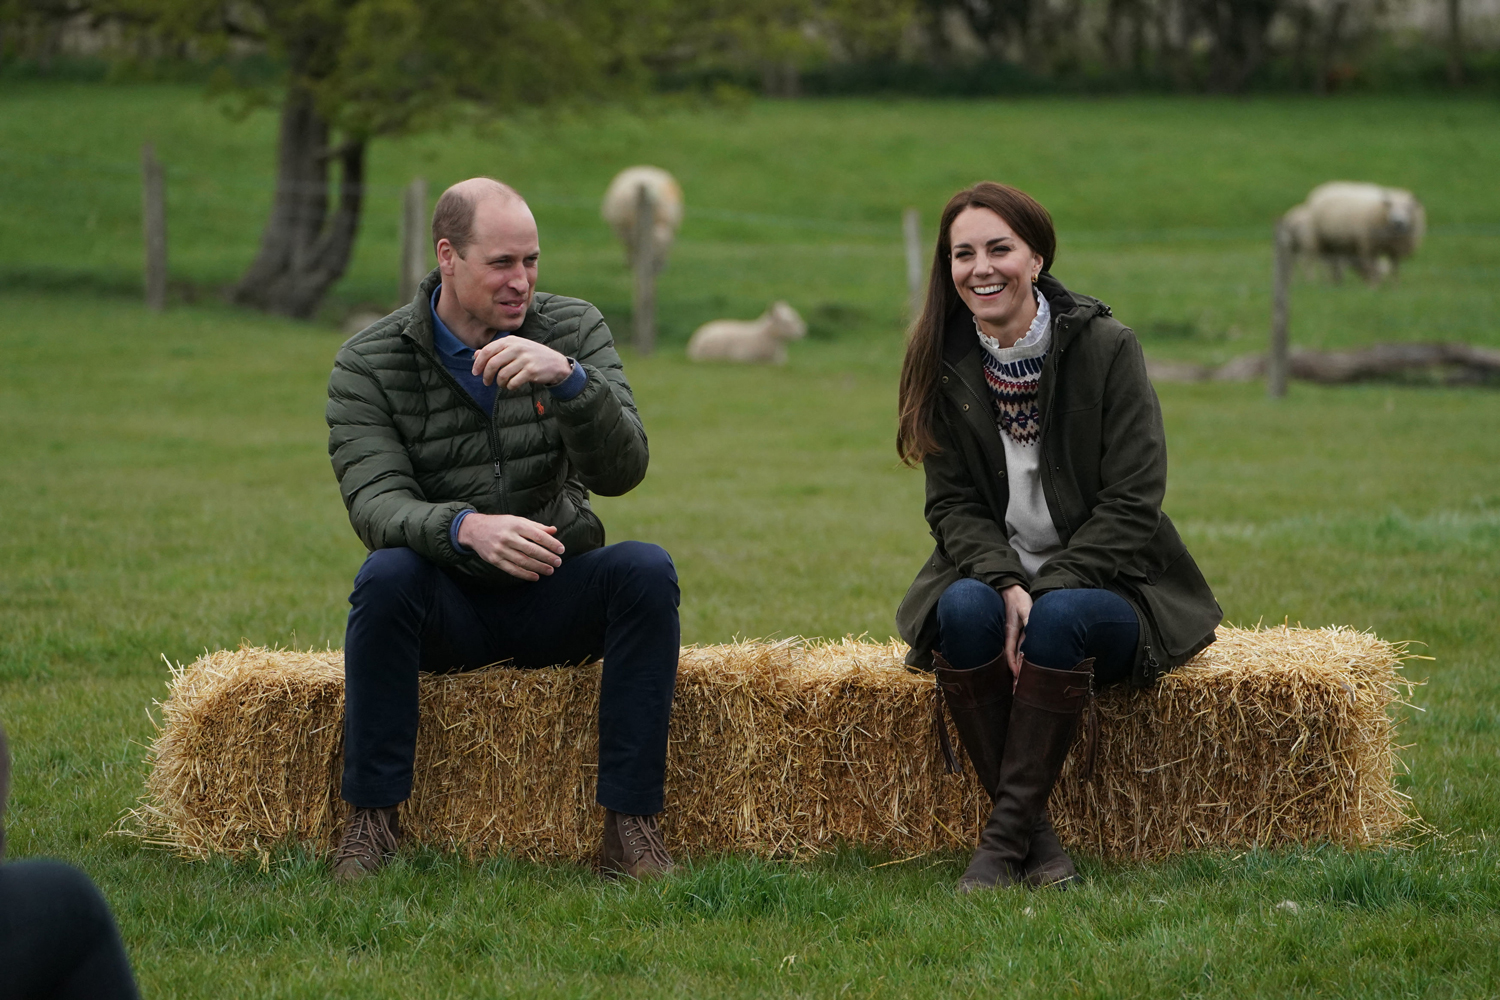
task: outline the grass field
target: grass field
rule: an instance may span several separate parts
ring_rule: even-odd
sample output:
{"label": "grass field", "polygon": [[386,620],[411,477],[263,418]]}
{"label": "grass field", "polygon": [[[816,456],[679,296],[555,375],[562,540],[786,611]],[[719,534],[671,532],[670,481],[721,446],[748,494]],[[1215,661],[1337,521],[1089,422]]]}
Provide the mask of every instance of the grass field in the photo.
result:
{"label": "grass field", "polygon": [[[1109,300],[1156,355],[1212,360],[1259,348],[1265,330],[1269,220],[1318,181],[1344,174],[1409,185],[1427,202],[1434,235],[1396,286],[1373,291],[1304,281],[1295,291],[1295,337],[1328,346],[1391,339],[1458,339],[1500,345],[1500,136],[1493,104],[1408,100],[905,102],[762,103],[507,125],[497,136],[429,136],[374,147],[372,210],[352,268],[321,323],[299,324],[233,312],[212,296],[249,259],[269,196],[271,119],[230,123],[188,89],[24,85],[0,90],[0,566],[0,713],[16,752],[11,853],[64,856],[91,872],[112,900],[147,997],[850,995],[1481,997],[1499,991],[1500,633],[1500,395],[1414,387],[1294,388],[1276,405],[1256,386],[1162,386],[1173,470],[1167,504],[1233,622],[1345,623],[1426,644],[1402,785],[1440,835],[1411,849],[1200,854],[1149,867],[1083,861],[1089,884],[1069,894],[950,895],[964,858],[945,854],[895,864],[855,847],[807,865],[706,857],[657,887],[603,887],[581,870],[417,853],[352,891],[333,886],[316,860],[288,852],[268,865],[188,864],[106,833],[139,793],[149,709],[172,661],[232,643],[340,644],[348,585],[363,553],[346,522],[325,456],[324,385],[345,308],[391,304],[398,185],[420,171],[436,186],[478,170],[505,176],[533,196],[544,234],[543,287],[594,298],[619,322],[628,315],[626,271],[594,205],[610,174],[628,162],[659,161],[683,179],[691,212],[661,290],[668,344],[653,358],[626,357],[652,443],[653,469],[637,492],[598,504],[611,536],[665,544],[682,574],[685,641],[714,642],[736,635],[889,635],[894,607],[926,550],[920,474],[897,466],[891,442],[902,298],[898,211],[915,203],[930,221],[951,189],[986,174],[1029,186],[1056,212],[1064,281]],[[697,369],[680,356],[692,325],[716,315],[748,315],[785,296],[815,324],[785,371]],[[154,317],[139,307],[135,155],[149,136],[169,165],[174,277],[194,300]]]}

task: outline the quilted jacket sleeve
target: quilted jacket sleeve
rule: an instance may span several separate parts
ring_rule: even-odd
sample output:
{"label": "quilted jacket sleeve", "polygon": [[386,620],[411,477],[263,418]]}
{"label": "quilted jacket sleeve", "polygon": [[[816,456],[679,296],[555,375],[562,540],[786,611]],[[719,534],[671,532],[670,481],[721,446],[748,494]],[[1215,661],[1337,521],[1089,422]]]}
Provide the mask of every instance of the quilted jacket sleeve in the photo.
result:
{"label": "quilted jacket sleeve", "polygon": [[587,375],[587,383],[577,396],[554,405],[568,457],[584,487],[603,496],[619,496],[631,490],[644,479],[649,459],[647,439],[611,334],[600,312],[591,305],[581,320],[582,338],[576,359]]}
{"label": "quilted jacket sleeve", "polygon": [[369,549],[408,547],[437,564],[454,565],[463,559],[449,541],[449,527],[456,514],[472,507],[464,502],[428,503],[414,476],[411,460],[392,417],[391,405],[367,361],[347,347],[339,352],[329,383],[326,419],[330,429],[329,452],[353,529]]}

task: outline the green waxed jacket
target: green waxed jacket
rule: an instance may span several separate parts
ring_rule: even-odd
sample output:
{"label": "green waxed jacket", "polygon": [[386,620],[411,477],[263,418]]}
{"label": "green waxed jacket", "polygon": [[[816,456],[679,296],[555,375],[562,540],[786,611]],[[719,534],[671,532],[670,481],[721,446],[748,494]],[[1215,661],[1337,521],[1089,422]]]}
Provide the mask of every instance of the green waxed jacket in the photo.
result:
{"label": "green waxed jacket", "polygon": [[420,284],[413,301],[346,341],[337,354],[328,389],[329,452],[352,525],[368,549],[408,547],[459,576],[498,587],[521,582],[476,556],[456,551],[450,540],[450,523],[463,510],[523,516],[556,527],[568,558],[604,545],[604,528],[588,503],[589,491],[611,496],[626,493],[644,478],[648,462],[647,440],[609,330],[597,308],[582,300],[538,292],[518,334],[544,344],[578,361],[588,376],[584,389],[570,400],[557,400],[541,385],[497,392],[493,412],[487,415],[444,367],[435,353],[430,299],[441,278],[436,269]]}
{"label": "green waxed jacket", "polygon": [[[1071,292],[1048,273],[1037,284],[1053,312],[1053,339],[1039,382],[1042,481],[1047,507],[1065,549],[1045,563],[1028,588],[1034,599],[1053,589],[1106,588],[1129,600],[1142,623],[1132,681],[1144,687],[1212,642],[1223,612],[1161,505],[1166,485],[1167,454],[1160,410],[1137,339],[1100,301]],[[897,626],[912,648],[907,663],[929,670],[937,636],[936,605],[944,589],[960,578],[975,578],[998,589],[1029,582],[1004,528],[1009,495],[1004,450],[970,312],[960,305],[947,324],[935,433],[942,450],[925,458],[926,517],[936,544],[897,612]]]}

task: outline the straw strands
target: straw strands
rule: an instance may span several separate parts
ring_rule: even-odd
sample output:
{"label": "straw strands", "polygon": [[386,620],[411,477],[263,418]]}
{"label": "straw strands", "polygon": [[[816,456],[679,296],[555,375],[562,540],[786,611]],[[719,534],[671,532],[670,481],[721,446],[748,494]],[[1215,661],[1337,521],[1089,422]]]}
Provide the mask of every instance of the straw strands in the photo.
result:
{"label": "straw strands", "polygon": [[[1054,819],[1065,844],[1097,854],[1146,858],[1197,847],[1238,848],[1324,840],[1353,845],[1384,842],[1412,818],[1407,800],[1391,786],[1397,761],[1388,709],[1409,686],[1398,672],[1403,651],[1364,632],[1284,627],[1264,630],[1220,629],[1219,642],[1149,691],[1111,691],[1100,697],[1101,746],[1093,780],[1080,780],[1075,753],[1052,800]],[[851,841],[901,854],[971,846],[989,806],[971,775],[946,775],[934,743],[932,680],[902,667],[903,646],[847,640],[832,643],[752,642],[683,648],[669,746],[664,831],[674,851],[747,851],[764,855],[799,855]],[[343,702],[341,653],[244,648],[213,653],[174,671],[143,799],[127,825],[146,840],[189,856],[260,853],[289,840],[332,849],[346,809],[339,798]],[[504,668],[422,677],[416,784],[401,819],[408,840],[481,856],[496,853],[584,860],[596,851],[601,811],[593,804],[599,664],[528,671]]]}
{"label": "straw strands", "polygon": [[1161,677],[1153,691],[1117,691],[1100,698],[1101,739],[1094,780],[1079,780],[1080,754],[1071,755],[1051,802],[1060,839],[1106,856],[1154,857],[1200,847],[1244,848],[1327,841],[1354,847],[1385,842],[1417,819],[1408,798],[1392,786],[1399,767],[1391,707],[1407,703],[1413,687],[1399,672],[1406,648],[1348,628],[1303,629],[1283,626],[1259,631],[1220,627],[1217,641],[1184,667]]}

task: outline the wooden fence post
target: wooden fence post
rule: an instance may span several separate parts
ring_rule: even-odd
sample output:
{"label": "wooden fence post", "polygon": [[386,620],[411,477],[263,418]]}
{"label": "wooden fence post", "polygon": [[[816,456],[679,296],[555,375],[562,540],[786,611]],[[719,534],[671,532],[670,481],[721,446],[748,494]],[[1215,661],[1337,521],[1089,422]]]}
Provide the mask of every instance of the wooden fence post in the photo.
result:
{"label": "wooden fence post", "polygon": [[1276,226],[1274,252],[1271,327],[1267,371],[1267,391],[1271,398],[1283,398],[1287,390],[1289,341],[1289,300],[1293,263],[1292,233],[1284,220],[1279,220]]}
{"label": "wooden fence post", "polygon": [[1464,83],[1464,74],[1462,21],[1460,0],[1446,0],[1447,28],[1447,75],[1450,86],[1457,87]]}
{"label": "wooden fence post", "polygon": [[147,141],[142,147],[142,213],[145,265],[144,279],[145,291],[145,303],[148,309],[158,312],[164,311],[166,301],[168,256],[164,169],[155,156],[153,144]]}
{"label": "wooden fence post", "polygon": [[655,279],[658,268],[654,239],[656,208],[655,198],[647,184],[641,184],[637,191],[633,237],[634,294],[633,310],[634,344],[642,354],[650,354],[654,348],[655,336]]}
{"label": "wooden fence post", "polygon": [[909,317],[914,321],[920,316],[925,296],[919,212],[916,208],[907,208],[903,214],[903,230],[906,265],[906,273],[909,296]]}
{"label": "wooden fence post", "polygon": [[427,185],[424,178],[416,177],[404,189],[400,231],[399,292],[399,305],[409,303],[415,295],[418,287],[430,270],[428,249],[429,231],[427,216]]}

